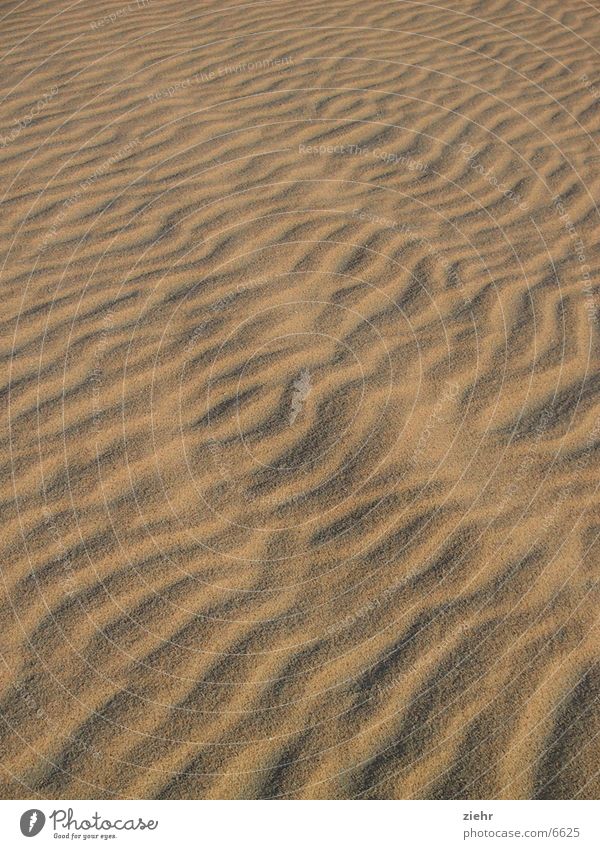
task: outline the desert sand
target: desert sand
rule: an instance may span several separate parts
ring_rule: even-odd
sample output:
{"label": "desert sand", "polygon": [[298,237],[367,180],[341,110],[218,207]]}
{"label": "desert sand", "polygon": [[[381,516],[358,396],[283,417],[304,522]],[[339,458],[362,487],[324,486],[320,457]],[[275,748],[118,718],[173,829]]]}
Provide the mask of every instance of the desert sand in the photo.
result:
{"label": "desert sand", "polygon": [[248,2],[11,0],[0,4],[0,225],[2,353],[0,787],[1,798],[408,799],[598,798],[600,790],[600,606],[600,386],[599,363],[600,12],[585,0],[504,0]]}

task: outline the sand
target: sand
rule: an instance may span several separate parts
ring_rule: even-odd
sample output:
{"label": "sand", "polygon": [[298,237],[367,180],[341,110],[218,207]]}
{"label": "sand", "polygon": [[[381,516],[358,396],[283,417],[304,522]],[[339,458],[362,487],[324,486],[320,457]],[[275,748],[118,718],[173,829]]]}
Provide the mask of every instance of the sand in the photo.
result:
{"label": "sand", "polygon": [[600,387],[599,362],[600,13],[586,0],[474,0],[221,3],[180,0],[77,2],[13,1],[0,3],[0,223],[2,356],[0,782],[1,798],[403,799],[597,798],[600,790],[599,545]]}

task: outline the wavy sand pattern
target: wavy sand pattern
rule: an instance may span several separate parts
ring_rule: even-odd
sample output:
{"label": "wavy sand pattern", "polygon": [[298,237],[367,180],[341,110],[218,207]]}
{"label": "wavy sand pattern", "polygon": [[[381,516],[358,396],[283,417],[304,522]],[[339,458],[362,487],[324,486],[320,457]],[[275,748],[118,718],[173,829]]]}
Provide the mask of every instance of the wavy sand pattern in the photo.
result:
{"label": "wavy sand pattern", "polygon": [[600,304],[600,14],[587,0],[335,1],[220,3],[176,0],[77,2],[1,2],[0,160],[2,294],[2,541],[0,739],[3,798],[597,798],[600,792],[599,539],[600,394],[598,316]]}

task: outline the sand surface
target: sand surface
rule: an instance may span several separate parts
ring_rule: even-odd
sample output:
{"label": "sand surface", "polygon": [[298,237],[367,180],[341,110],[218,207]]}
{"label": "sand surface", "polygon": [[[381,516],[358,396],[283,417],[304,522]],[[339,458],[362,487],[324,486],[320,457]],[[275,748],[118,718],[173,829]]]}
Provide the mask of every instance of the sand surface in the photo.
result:
{"label": "sand surface", "polygon": [[0,796],[9,798],[597,798],[600,791],[599,542],[600,393],[598,317],[600,305],[600,12],[585,0],[502,0],[253,2],[4,0],[0,4],[1,507]]}

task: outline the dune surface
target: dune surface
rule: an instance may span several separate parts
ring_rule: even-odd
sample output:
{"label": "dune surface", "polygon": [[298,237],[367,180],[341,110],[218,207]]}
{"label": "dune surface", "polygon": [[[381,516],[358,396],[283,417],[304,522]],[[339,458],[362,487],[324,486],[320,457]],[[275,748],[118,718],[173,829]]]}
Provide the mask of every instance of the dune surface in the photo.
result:
{"label": "dune surface", "polygon": [[600,585],[600,392],[598,319],[600,303],[600,12],[585,0],[503,0],[250,2],[9,0],[0,3],[1,507],[0,797],[5,798],[380,799],[597,798],[600,791]]}

